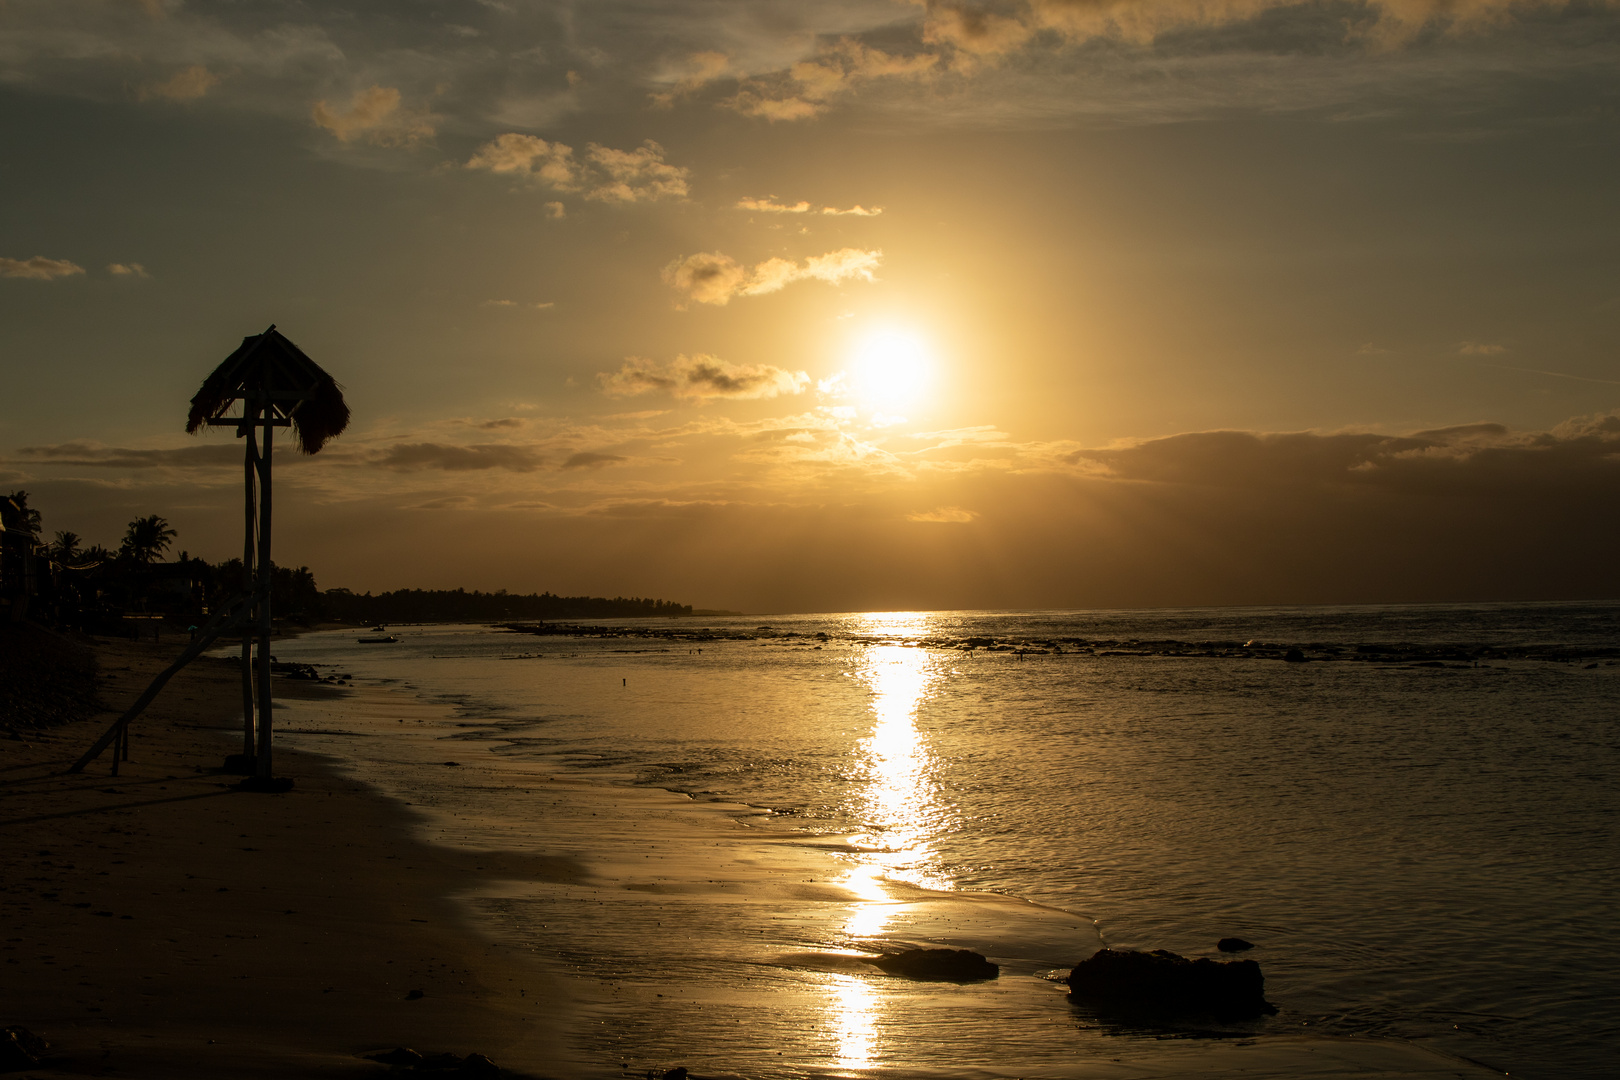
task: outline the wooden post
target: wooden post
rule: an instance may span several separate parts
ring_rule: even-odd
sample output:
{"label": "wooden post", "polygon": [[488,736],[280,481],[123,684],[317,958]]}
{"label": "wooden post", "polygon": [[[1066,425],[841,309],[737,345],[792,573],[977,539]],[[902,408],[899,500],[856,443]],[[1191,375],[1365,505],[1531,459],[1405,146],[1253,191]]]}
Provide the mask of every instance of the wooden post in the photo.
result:
{"label": "wooden post", "polygon": [[[243,398],[243,423],[240,430],[245,433],[245,523],[243,557],[243,595],[254,596],[256,511],[257,429],[258,410],[249,399]],[[253,624],[249,621],[244,624],[241,644],[243,723],[243,758],[250,761],[254,756],[256,732],[254,686],[252,664]]]}
{"label": "wooden post", "polygon": [[275,409],[265,392],[263,445],[259,463],[259,536],[258,569],[260,587],[257,599],[260,631],[258,666],[258,726],[257,775],[266,780],[272,779],[272,700],[270,646],[272,626],[271,596],[272,574],[271,542],[272,534],[272,487],[271,478],[272,450]]}

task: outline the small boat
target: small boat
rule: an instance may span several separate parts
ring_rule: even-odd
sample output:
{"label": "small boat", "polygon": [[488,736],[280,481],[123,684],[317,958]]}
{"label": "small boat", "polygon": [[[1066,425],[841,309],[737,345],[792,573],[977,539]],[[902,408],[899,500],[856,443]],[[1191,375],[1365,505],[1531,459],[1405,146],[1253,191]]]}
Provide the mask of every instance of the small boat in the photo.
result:
{"label": "small boat", "polygon": [[357,638],[357,643],[368,644],[397,643],[400,639],[392,635],[382,636],[363,637]]}

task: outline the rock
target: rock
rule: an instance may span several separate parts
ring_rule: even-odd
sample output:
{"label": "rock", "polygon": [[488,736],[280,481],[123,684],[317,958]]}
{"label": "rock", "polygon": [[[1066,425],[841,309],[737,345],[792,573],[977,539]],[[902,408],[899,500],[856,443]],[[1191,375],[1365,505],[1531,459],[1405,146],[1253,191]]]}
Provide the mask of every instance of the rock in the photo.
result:
{"label": "rock", "polygon": [[1102,949],[1075,967],[1067,979],[1072,999],[1111,1011],[1171,1016],[1188,1014],[1209,1016],[1219,1020],[1234,1020],[1275,1013],[1276,1009],[1264,1000],[1263,976],[1257,962],[1250,960],[1235,961],[1191,960],[1166,950],[1143,952]]}
{"label": "rock", "polygon": [[1246,951],[1255,947],[1253,943],[1237,937],[1228,937],[1218,940],[1217,947],[1219,951],[1230,953]]}
{"label": "rock", "polygon": [[1306,662],[1307,658],[1301,650],[1297,648],[1290,648],[1284,653],[1283,661],[1291,663],[1299,663]]}
{"label": "rock", "polygon": [[931,949],[914,949],[868,961],[887,973],[922,981],[944,981],[963,982],[996,979],[1000,969],[980,954],[969,950]]}
{"label": "rock", "polygon": [[423,991],[419,989],[413,989],[407,993],[404,1000],[420,1000],[425,996]]}
{"label": "rock", "polygon": [[37,1067],[49,1047],[45,1040],[23,1027],[6,1027],[0,1038],[0,1072],[18,1071]]}
{"label": "rock", "polygon": [[458,1070],[464,1065],[464,1059],[456,1054],[448,1052],[443,1052],[432,1055],[424,1055],[417,1068],[426,1071],[447,1071]]}
{"label": "rock", "polygon": [[366,1056],[370,1060],[393,1066],[414,1067],[420,1065],[424,1057],[413,1049],[398,1047],[392,1050],[382,1053]]}
{"label": "rock", "polygon": [[474,1053],[468,1055],[461,1063],[458,1071],[465,1076],[495,1078],[499,1077],[501,1072],[498,1066],[485,1055]]}
{"label": "rock", "polygon": [[687,1068],[682,1066],[677,1066],[665,1071],[662,1075],[664,1080],[687,1080],[689,1074]]}

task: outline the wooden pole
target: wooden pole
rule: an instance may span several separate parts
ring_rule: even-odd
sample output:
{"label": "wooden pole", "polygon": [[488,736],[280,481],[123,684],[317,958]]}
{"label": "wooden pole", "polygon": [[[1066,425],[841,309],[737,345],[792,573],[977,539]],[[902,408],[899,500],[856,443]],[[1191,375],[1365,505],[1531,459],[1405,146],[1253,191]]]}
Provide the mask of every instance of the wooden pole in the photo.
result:
{"label": "wooden pole", "polygon": [[260,632],[258,664],[258,726],[257,775],[265,780],[272,779],[272,695],[270,661],[272,561],[271,550],[272,526],[272,480],[271,476],[274,408],[265,394],[263,445],[259,463],[259,536],[258,569],[260,584],[258,595],[258,617]]}
{"label": "wooden pole", "polygon": [[[245,596],[253,597],[255,589],[256,475],[258,454],[256,425],[258,410],[251,400],[243,398],[244,421],[241,430],[245,432],[245,506],[242,591]],[[256,731],[254,686],[252,664],[253,627],[251,620],[244,624],[241,645],[241,662],[243,717],[243,758],[250,761],[254,756]]]}

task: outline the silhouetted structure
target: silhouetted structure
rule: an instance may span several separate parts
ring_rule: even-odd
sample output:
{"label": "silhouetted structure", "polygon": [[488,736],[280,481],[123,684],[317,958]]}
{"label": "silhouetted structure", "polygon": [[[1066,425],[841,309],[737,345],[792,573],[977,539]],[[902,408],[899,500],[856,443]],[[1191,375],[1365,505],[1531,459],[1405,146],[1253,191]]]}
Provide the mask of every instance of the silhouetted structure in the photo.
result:
{"label": "silhouetted structure", "polygon": [[[303,453],[314,454],[346,428],[351,414],[338,384],[272,325],[262,334],[250,336],[210,374],[191,402],[186,431],[193,434],[206,426],[234,426],[238,438],[246,439],[244,463],[245,500],[242,596],[220,610],[173,666],[160,675],[134,705],[74,768],[79,769],[116,739],[121,745],[125,729],[171,676],[227,630],[242,626],[242,684],[244,719],[243,761],[263,783],[271,779],[272,708],[269,639],[272,629],[272,458],[275,427],[293,427]],[[225,415],[240,404],[239,416]]]}

